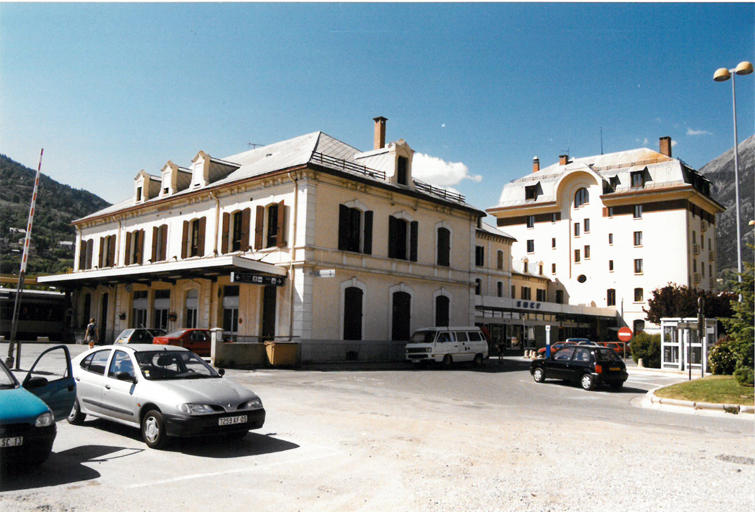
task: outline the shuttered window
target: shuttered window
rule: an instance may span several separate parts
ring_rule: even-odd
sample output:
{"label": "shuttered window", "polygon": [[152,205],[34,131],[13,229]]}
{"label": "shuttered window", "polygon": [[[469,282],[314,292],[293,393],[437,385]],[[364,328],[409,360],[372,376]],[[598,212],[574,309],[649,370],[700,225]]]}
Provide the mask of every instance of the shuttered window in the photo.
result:
{"label": "shuttered window", "polygon": [[202,217],[191,221],[184,221],[183,226],[182,248],[181,253],[182,258],[193,257],[203,257],[205,250],[205,239],[206,217]]}
{"label": "shuttered window", "polygon": [[418,221],[409,222],[389,215],[389,247],[388,253],[390,258],[406,260],[417,261],[418,255]]}
{"label": "shuttered window", "polygon": [[339,219],[338,246],[339,250],[355,252],[362,252],[366,254],[371,254],[372,240],[372,227],[373,211],[362,212],[359,208],[351,208],[342,204],[339,207]]}
{"label": "shuttered window", "polygon": [[446,228],[440,227],[437,231],[437,265],[442,266],[450,266],[450,231]]}

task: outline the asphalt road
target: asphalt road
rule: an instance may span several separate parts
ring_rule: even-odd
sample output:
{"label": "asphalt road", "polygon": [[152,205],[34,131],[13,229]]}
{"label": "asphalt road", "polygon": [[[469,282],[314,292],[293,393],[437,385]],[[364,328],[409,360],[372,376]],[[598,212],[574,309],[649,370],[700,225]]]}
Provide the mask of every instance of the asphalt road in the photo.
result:
{"label": "asphalt road", "polygon": [[[240,440],[177,440],[164,451],[148,450],[137,430],[93,419],[78,428],[61,421],[51,459],[33,471],[5,475],[0,483],[0,510],[4,511],[311,510],[704,510],[750,511],[755,508],[754,423],[752,418],[688,415],[639,408],[638,404],[646,391],[684,378],[634,370],[621,393],[603,389],[592,392],[560,382],[534,383],[523,359],[509,358],[501,363],[489,361],[483,369],[417,370],[399,364],[376,367],[321,366],[299,370],[229,371],[226,375],[259,393],[268,412],[266,426]],[[21,365],[28,367],[38,346],[25,345]],[[8,344],[0,344],[0,356],[5,357]],[[76,353],[81,346],[68,346]]]}

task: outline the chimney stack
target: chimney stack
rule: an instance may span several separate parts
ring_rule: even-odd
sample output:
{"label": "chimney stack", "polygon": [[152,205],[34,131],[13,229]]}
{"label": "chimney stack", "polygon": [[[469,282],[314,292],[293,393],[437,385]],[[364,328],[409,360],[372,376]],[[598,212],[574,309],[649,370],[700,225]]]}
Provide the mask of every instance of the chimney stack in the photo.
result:
{"label": "chimney stack", "polygon": [[672,140],[670,136],[666,136],[664,137],[660,137],[659,141],[660,149],[660,153],[666,156],[672,157]]}
{"label": "chimney stack", "polygon": [[375,123],[374,134],[374,150],[385,148],[385,144],[386,126],[387,119],[381,116],[374,118]]}
{"label": "chimney stack", "polygon": [[559,155],[559,165],[564,166],[568,164],[568,155]]}
{"label": "chimney stack", "polygon": [[540,169],[540,162],[538,157],[536,155],[533,159],[533,173],[535,173],[539,171]]}

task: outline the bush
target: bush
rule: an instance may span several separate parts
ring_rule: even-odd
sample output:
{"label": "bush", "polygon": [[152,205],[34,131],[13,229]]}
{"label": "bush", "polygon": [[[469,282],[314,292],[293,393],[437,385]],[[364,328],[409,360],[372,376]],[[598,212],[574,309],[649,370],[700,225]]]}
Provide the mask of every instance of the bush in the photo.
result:
{"label": "bush", "polygon": [[744,367],[739,367],[734,373],[735,378],[739,385],[749,387],[754,387],[755,383],[755,375],[752,368]]}
{"label": "bush", "polygon": [[645,367],[652,368],[660,368],[661,364],[661,338],[660,334],[650,335],[645,332],[639,332],[631,342],[631,347],[633,360],[636,362],[641,358]]}
{"label": "bush", "polygon": [[712,373],[718,375],[733,375],[737,365],[737,357],[735,351],[735,344],[733,339],[728,336],[724,336],[714,345],[709,354],[708,359],[709,366]]}

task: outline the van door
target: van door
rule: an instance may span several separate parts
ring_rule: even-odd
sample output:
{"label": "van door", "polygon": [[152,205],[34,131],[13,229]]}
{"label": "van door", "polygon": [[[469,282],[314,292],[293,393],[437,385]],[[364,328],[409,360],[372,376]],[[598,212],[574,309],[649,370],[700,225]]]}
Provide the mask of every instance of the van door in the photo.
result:
{"label": "van door", "polygon": [[462,361],[472,361],[475,355],[470,344],[468,336],[465,331],[456,331],[454,333],[456,337],[459,356],[454,359]]}

